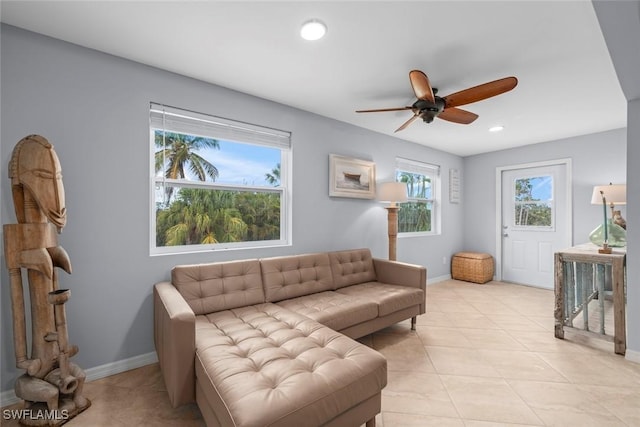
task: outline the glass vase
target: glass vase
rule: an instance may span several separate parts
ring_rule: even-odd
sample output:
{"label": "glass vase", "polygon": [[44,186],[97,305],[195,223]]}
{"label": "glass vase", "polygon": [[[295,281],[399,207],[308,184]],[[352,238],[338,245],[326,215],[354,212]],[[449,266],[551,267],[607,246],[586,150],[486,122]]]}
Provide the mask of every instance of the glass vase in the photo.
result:
{"label": "glass vase", "polygon": [[[614,223],[613,223],[611,219],[607,219],[608,245],[612,247],[626,247],[626,230]],[[604,224],[601,224],[589,234],[589,238],[592,243],[598,246],[602,246],[604,239]]]}

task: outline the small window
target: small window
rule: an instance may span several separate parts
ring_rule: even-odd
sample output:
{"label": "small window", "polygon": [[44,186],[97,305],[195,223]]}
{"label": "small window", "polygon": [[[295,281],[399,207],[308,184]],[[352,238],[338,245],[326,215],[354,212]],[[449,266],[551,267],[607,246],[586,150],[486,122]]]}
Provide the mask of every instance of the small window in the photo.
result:
{"label": "small window", "polygon": [[161,254],[290,244],[290,152],[290,133],[151,103],[150,116],[151,173],[151,254]]}
{"label": "small window", "polygon": [[553,180],[552,176],[533,176],[535,177],[518,178],[514,180],[514,227],[525,228],[549,229],[553,228],[553,210],[554,206],[553,197]]}
{"label": "small window", "polygon": [[401,204],[401,208],[398,213],[398,232],[406,235],[415,234],[437,234],[439,230],[438,223],[439,201],[438,197],[439,189],[439,166],[412,160],[397,158],[396,163],[396,181],[406,183],[407,187],[408,201]]}

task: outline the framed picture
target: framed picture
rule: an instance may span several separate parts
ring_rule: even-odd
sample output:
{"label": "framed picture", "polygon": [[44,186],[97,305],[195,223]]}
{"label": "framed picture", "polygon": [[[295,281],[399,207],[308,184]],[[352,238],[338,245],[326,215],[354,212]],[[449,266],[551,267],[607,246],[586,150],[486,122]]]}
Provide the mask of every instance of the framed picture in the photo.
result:
{"label": "framed picture", "polygon": [[330,167],[329,170],[329,196],[355,198],[371,199],[375,198],[376,193],[375,184],[375,163],[368,161],[331,154],[329,156]]}

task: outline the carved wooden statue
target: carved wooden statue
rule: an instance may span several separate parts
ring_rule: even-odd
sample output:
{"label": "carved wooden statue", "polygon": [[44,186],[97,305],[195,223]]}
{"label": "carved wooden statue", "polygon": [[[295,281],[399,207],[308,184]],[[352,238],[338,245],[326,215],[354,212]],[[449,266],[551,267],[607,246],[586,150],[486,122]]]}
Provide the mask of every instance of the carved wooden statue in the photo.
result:
{"label": "carved wooden statue", "polygon": [[[25,401],[25,411],[21,411],[20,423],[24,425],[60,425],[88,407],[91,402],[82,395],[85,378],[85,372],[69,359],[78,352],[77,346],[69,345],[64,303],[69,299],[70,293],[69,289],[59,289],[57,267],[71,274],[71,265],[67,252],[57,243],[57,235],[66,224],[65,197],[59,160],[51,144],[43,136],[31,135],[22,139],[14,148],[9,166],[14,205],[18,224],[4,224],[4,245],[6,262],[10,279],[16,366],[27,371],[16,380],[15,394]],[[31,324],[31,354],[27,352],[27,341],[22,269],[26,270],[29,291]]]}

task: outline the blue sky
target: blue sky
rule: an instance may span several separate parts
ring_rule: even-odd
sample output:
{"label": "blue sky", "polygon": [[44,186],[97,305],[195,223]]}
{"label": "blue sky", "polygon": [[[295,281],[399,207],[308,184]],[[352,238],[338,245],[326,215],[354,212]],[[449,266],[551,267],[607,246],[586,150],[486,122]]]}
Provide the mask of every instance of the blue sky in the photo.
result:
{"label": "blue sky", "polygon": [[208,153],[203,152],[201,155],[217,167],[219,171],[219,177],[216,182],[230,184],[262,185],[266,184],[265,178],[265,174],[270,173],[280,161],[280,150],[271,148],[248,144],[242,144],[225,141],[220,141],[220,150],[212,150]]}
{"label": "blue sky", "polygon": [[532,196],[534,200],[548,200],[552,199],[552,193],[553,189],[552,180],[552,176],[536,176],[538,177],[520,178],[518,179],[528,179],[532,187]]}
{"label": "blue sky", "polygon": [[278,149],[249,144],[237,143],[218,139],[220,148],[203,150],[197,153],[214,165],[219,170],[219,176],[216,182],[227,184],[258,185],[269,185],[265,179],[265,175],[272,172],[276,165],[281,162],[280,153]]}

